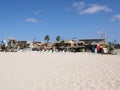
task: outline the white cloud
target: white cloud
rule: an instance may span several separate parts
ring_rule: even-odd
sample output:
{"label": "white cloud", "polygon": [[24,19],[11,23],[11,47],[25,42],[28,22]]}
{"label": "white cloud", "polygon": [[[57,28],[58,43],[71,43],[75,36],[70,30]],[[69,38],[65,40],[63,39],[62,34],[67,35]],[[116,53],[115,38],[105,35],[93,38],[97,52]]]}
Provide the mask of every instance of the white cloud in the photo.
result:
{"label": "white cloud", "polygon": [[38,10],[32,10],[32,11],[34,15],[38,15],[42,12],[44,11],[41,9]]}
{"label": "white cloud", "polygon": [[85,3],[83,2],[74,2],[72,6],[73,7],[69,7],[64,10],[67,11],[73,11],[71,10],[77,11],[81,10],[83,8]]}
{"label": "white cloud", "polygon": [[110,20],[111,21],[120,21],[120,14],[116,14],[115,16],[114,14]]}
{"label": "white cloud", "polygon": [[73,10],[74,9],[77,11],[82,9],[83,8],[84,8],[85,3],[83,2],[74,2],[72,8],[73,6]]}
{"label": "white cloud", "polygon": [[34,18],[26,18],[25,20],[26,22],[37,23],[38,21],[38,19]]}
{"label": "white cloud", "polygon": [[102,11],[107,12],[112,12],[112,9],[109,8],[105,5],[91,4],[86,4],[83,2],[77,2],[73,3],[73,4],[71,9],[74,11],[75,11],[80,14],[95,14]]}
{"label": "white cloud", "polygon": [[105,32],[101,31],[97,31],[97,34],[105,34]]}
{"label": "white cloud", "polygon": [[110,12],[112,12],[112,9],[111,9],[106,6],[104,6],[95,4],[93,5],[92,5],[86,9],[83,10],[78,13],[83,14],[93,14],[97,13],[101,11]]}

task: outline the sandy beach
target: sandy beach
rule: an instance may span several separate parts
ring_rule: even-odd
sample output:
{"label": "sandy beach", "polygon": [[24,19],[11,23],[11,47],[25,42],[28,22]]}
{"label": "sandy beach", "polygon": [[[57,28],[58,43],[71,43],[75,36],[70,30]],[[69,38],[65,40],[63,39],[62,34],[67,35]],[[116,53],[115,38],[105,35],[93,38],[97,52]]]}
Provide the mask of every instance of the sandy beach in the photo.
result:
{"label": "sandy beach", "polygon": [[16,53],[0,53],[0,90],[120,90],[120,55],[97,55],[89,53],[50,53],[30,52],[18,52]]}

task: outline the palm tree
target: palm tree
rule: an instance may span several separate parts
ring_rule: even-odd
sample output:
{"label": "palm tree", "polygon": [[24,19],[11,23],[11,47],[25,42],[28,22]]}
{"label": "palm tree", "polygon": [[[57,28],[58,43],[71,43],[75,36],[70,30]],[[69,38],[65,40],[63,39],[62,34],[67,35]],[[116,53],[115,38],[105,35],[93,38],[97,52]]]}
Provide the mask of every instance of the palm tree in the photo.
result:
{"label": "palm tree", "polygon": [[46,35],[44,39],[47,43],[49,43],[50,37],[49,35]]}
{"label": "palm tree", "polygon": [[56,41],[61,41],[61,36],[57,36],[56,39]]}

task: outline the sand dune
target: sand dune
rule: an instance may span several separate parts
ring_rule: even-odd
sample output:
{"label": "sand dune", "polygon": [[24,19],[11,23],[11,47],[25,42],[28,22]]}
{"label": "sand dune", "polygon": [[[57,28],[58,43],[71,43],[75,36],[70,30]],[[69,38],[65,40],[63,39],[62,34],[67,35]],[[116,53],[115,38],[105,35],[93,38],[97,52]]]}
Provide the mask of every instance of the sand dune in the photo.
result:
{"label": "sand dune", "polygon": [[19,52],[15,53],[0,53],[0,90],[120,90],[120,55],[98,55],[87,53],[45,53],[47,54],[36,52]]}

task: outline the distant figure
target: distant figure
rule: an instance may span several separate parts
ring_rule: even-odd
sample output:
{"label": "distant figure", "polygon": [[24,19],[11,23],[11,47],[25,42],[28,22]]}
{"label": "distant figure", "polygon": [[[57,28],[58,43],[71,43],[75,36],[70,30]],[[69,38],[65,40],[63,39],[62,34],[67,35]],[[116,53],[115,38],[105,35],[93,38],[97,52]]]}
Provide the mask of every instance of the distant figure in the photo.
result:
{"label": "distant figure", "polygon": [[100,53],[103,54],[104,54],[104,51],[102,46],[100,46]]}
{"label": "distant figure", "polygon": [[7,52],[6,51],[7,47],[6,49],[7,45],[7,41],[5,39],[4,41],[3,39],[1,48],[3,52]]}
{"label": "distant figure", "polygon": [[94,52],[95,52],[96,55],[97,53],[97,49],[96,47]]}
{"label": "distant figure", "polygon": [[100,44],[97,44],[97,53],[103,54],[104,52],[102,45],[101,47]]}
{"label": "distant figure", "polygon": [[97,44],[97,53],[100,53],[101,48],[100,50],[100,44]]}

